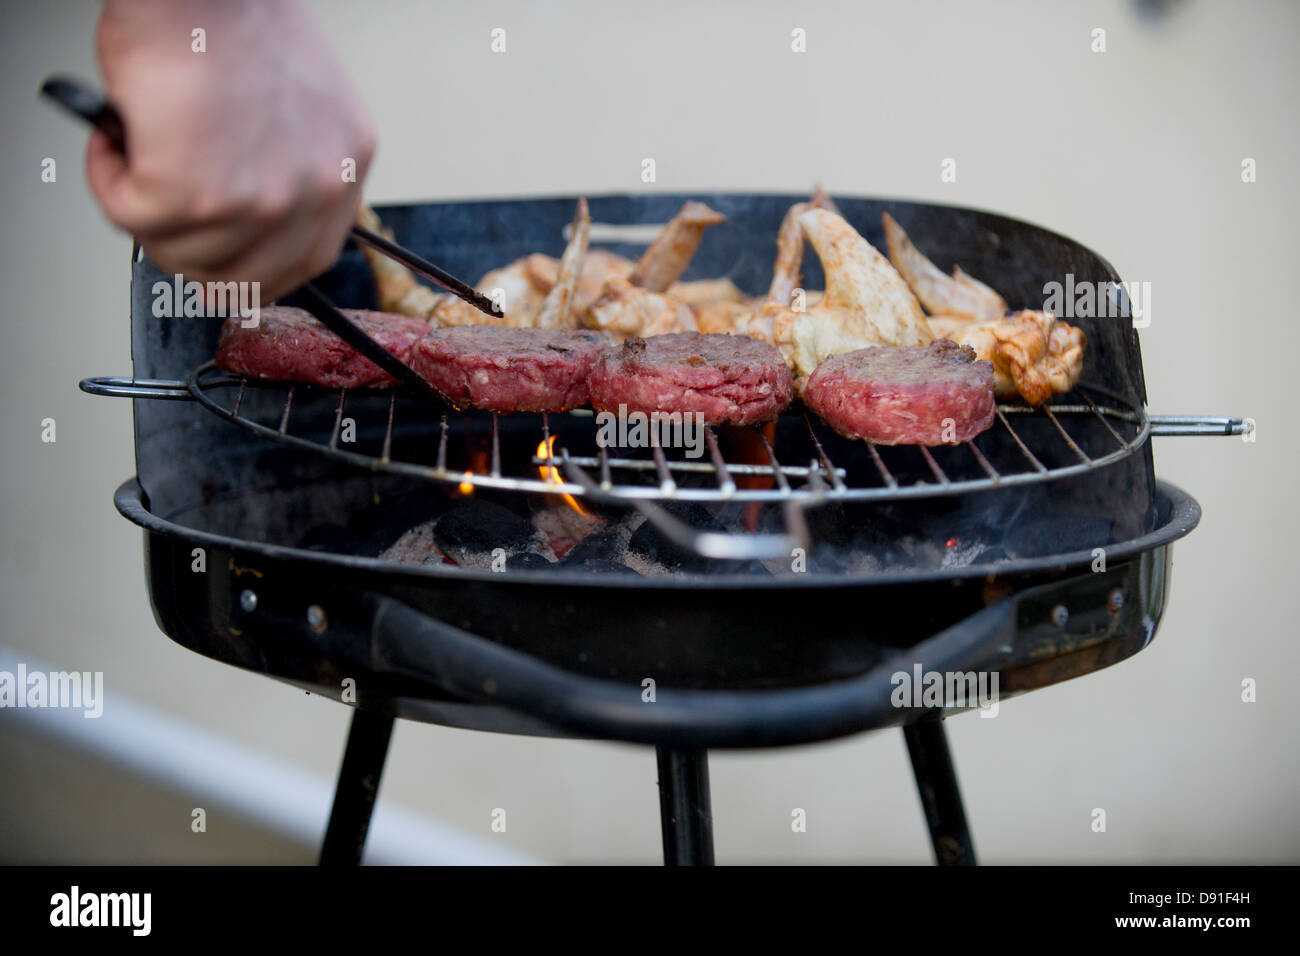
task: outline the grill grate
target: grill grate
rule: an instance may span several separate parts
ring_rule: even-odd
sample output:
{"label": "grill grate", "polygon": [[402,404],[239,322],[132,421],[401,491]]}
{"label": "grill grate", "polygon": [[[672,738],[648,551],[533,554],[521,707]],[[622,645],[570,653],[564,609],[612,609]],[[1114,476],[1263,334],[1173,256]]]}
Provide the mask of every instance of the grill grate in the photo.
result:
{"label": "grill grate", "polygon": [[[290,425],[297,392],[330,392],[317,387],[260,381],[220,371],[211,362],[198,368],[189,381],[189,393],[212,412],[262,436],[321,453],[354,466],[417,476],[439,482],[494,490],[637,501],[749,502],[883,501],[966,494],[1008,486],[1058,480],[1112,464],[1140,449],[1152,432],[1145,410],[1127,407],[1112,398],[1101,405],[1082,388],[1073,393],[1081,402],[1040,407],[998,405],[996,425],[986,433],[952,448],[964,450],[971,466],[964,475],[950,474],[952,465],[924,446],[884,449],[869,441],[846,442],[800,411],[782,416],[780,446],[805,445],[810,452],[806,464],[781,461],[764,427],[748,428],[761,451],[760,460],[729,460],[714,429],[704,429],[704,452],[697,461],[653,445],[645,457],[595,443],[595,421],[590,412],[567,413],[566,419],[586,418],[589,454],[568,449],[552,429],[551,416],[542,413],[535,436],[539,451],[528,460],[532,474],[503,473],[500,417],[494,413],[470,413],[490,418],[489,465],[481,471],[448,463],[449,422],[445,414],[438,420],[434,462],[403,460],[392,456],[397,403],[395,394],[387,395],[380,454],[369,454],[339,445],[348,400],[362,395],[338,388],[328,442],[292,433]],[[243,410],[245,395],[250,389],[283,391],[284,397],[275,425],[256,421]],[[923,477],[897,475],[885,458],[908,450],[921,456]],[[1072,460],[1046,465],[1045,437],[1054,433]],[[364,393],[367,410],[377,411],[376,393]],[[1050,425],[1027,438],[1029,423]],[[1101,448],[1095,440],[1100,426],[1107,440]],[[829,441],[837,442],[836,463],[827,447]]]}
{"label": "grill grate", "polygon": [[[395,454],[399,396],[395,393],[355,392],[256,380],[220,371],[210,361],[196,369],[187,382],[103,376],[81,381],[81,389],[92,394],[160,400],[195,400],[215,414],[262,437],[309,450],[355,467],[414,476],[467,489],[573,496],[636,508],[669,540],[704,557],[731,560],[785,558],[811,541],[803,509],[831,502],[876,502],[958,495],[1066,478],[1111,465],[1139,450],[1151,435],[1246,435],[1254,429],[1250,419],[1202,416],[1155,416],[1095,387],[1075,389],[1073,402],[1041,407],[998,405],[996,426],[960,446],[882,448],[869,441],[848,442],[802,412],[786,413],[772,426],[703,432],[707,461],[669,455],[663,447],[653,446],[648,457],[613,453],[597,440],[590,410],[563,414],[564,426],[556,429],[549,414],[539,416],[537,453],[522,456],[515,426],[528,415],[512,416],[504,457],[501,417],[486,412],[467,413],[467,427],[457,434],[474,435],[487,419],[487,449],[469,469],[452,463],[448,445],[453,431],[444,413],[437,422],[436,450],[429,463],[427,405],[418,405],[423,452],[408,458]],[[781,503],[784,525],[783,533],[724,533],[701,530],[671,515],[662,505],[671,501]],[[349,398],[383,424],[378,455],[342,447]],[[316,438],[293,433],[295,397],[309,396]],[[334,409],[327,440],[319,439],[319,409]],[[729,457],[723,449],[739,435],[749,439],[747,452]],[[255,420],[247,405],[255,391],[257,412],[275,424]]]}

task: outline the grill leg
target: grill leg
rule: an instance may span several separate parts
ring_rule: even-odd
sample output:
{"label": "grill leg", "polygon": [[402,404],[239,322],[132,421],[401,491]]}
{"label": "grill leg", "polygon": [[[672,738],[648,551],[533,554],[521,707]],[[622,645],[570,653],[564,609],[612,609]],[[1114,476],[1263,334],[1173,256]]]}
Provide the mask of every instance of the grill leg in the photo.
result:
{"label": "grill leg", "polygon": [[937,863],[941,865],[976,865],[975,854],[944,729],[941,720],[928,720],[904,726],[904,734],[925,814]]}
{"label": "grill leg", "polygon": [[679,750],[660,747],[656,749],[658,770],[664,862],[666,866],[714,865],[714,856],[707,751]]}
{"label": "grill leg", "polygon": [[320,864],[354,866],[360,864],[373,808],[377,795],[393,727],[393,718],[357,709],[353,713],[350,729],[326,833],[319,860]]}

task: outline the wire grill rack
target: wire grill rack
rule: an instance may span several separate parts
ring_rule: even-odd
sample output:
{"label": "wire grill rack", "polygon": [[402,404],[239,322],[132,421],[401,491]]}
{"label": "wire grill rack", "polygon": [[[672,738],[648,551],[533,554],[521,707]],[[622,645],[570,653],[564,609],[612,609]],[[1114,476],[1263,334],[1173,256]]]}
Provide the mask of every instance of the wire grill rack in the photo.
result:
{"label": "wire grill rack", "polygon": [[[656,444],[648,448],[649,456],[632,456],[602,445],[591,454],[574,454],[553,439],[550,414],[539,414],[531,474],[507,473],[502,468],[500,415],[474,412],[490,418],[490,449],[487,468],[479,472],[448,461],[448,415],[439,416],[433,461],[400,460],[391,453],[398,397],[393,392],[377,403],[375,394],[263,381],[223,372],[209,362],[195,371],[187,386],[188,394],[219,416],[264,437],[308,449],[357,467],[413,475],[444,483],[506,491],[652,501],[778,501],[823,499],[877,501],[971,493],[998,487],[1060,479],[1112,464],[1139,449],[1152,431],[1145,410],[1098,403],[1086,392],[1075,390],[1082,403],[1041,406],[998,405],[996,447],[983,435],[961,444],[979,472],[978,477],[950,476],[930,448],[915,446],[928,472],[928,480],[902,481],[873,441],[856,441],[872,468],[848,467],[835,463],[808,414],[796,411],[783,417],[800,419],[812,457],[805,463],[781,462],[766,431],[759,426],[750,429],[765,461],[728,461],[713,427],[704,427],[705,460],[692,460]],[[387,405],[379,454],[351,450],[340,441],[350,398],[362,398],[373,415],[377,404]],[[329,437],[296,435],[291,428],[295,397],[311,391],[316,402],[328,390],[336,413]],[[1049,467],[1037,446],[1042,439],[1022,436],[1024,422],[1032,419],[1049,423],[1074,460]],[[274,420],[256,421],[245,412],[245,397],[251,389],[279,391],[284,396]],[[1100,424],[1112,440],[1102,450],[1087,451],[1065,423],[1076,426],[1081,420]],[[587,413],[594,438],[595,418]],[[738,483],[737,478],[768,480]],[[708,481],[683,481],[688,476]]]}
{"label": "wire grill rack", "polygon": [[[566,496],[636,507],[672,540],[709,558],[756,559],[789,555],[791,547],[809,543],[803,509],[827,502],[879,502],[957,495],[1062,479],[1111,465],[1138,451],[1152,434],[1231,435],[1249,431],[1249,420],[1221,417],[1155,416],[1093,388],[1078,388],[1060,403],[1037,407],[1000,403],[993,428],[958,446],[885,448],[868,441],[846,441],[800,410],[786,412],[775,426],[703,431],[698,460],[654,442],[642,449],[615,448],[598,442],[595,416],[584,409],[560,415],[512,415],[507,431],[499,414],[484,412],[460,413],[483,437],[471,465],[450,453],[453,431],[448,416],[424,403],[404,402],[396,392],[354,391],[255,379],[222,371],[211,362],[199,366],[186,381],[101,378],[83,380],[81,388],[89,393],[151,399],[194,400],[214,414],[264,438],[305,449],[355,467],[414,476],[460,488]],[[779,503],[784,511],[786,534],[725,534],[699,530],[669,515],[660,505],[674,501]],[[411,454],[408,442],[395,442],[403,417],[428,438]],[[366,417],[365,432],[378,438],[365,444],[347,441],[353,416]],[[308,402],[313,410],[311,427],[295,430],[295,409]],[[333,408],[332,427],[320,428],[321,408]],[[520,419],[534,418],[536,430],[520,429]]]}

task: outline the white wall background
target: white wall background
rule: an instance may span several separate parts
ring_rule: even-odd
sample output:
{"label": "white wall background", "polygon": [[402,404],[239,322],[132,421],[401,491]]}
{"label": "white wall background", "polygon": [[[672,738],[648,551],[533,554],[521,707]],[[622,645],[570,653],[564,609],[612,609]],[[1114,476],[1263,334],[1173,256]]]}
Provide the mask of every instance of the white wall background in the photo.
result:
{"label": "white wall background", "polygon": [[[1258,420],[1257,444],[1225,439],[1157,439],[1158,473],[1197,495],[1206,512],[1200,530],[1177,547],[1171,608],[1155,645],[1121,666],[1008,703],[995,721],[963,716],[948,723],[978,848],[985,862],[1300,861],[1296,711],[1287,689],[1300,667],[1294,612],[1297,462],[1293,373],[1298,327],[1287,292],[1300,257],[1296,112],[1300,7],[1288,2],[1182,3],[1160,24],[1139,19],[1130,3],[637,3],[328,2],[313,4],[373,109],[382,140],[368,190],[374,201],[637,190],[642,157],[657,159],[659,189],[801,190],[820,180],[834,193],[898,196],[984,207],[1044,224],[1100,250],[1125,277],[1153,284],[1153,321],[1142,337],[1152,411],[1246,414]],[[133,470],[130,404],[79,394],[78,378],[128,372],[128,240],[105,226],[79,175],[86,132],[36,102],[39,80],[58,68],[91,76],[95,3],[5,4],[3,116],[3,319],[0,323],[0,643],[70,670],[105,670],[109,697],[121,694],[320,774],[336,770],[349,713],[343,707],[195,656],[159,634],[147,606],[138,533],[111,508],[111,490]],[[635,747],[515,738],[400,724],[380,796],[525,852],[561,861],[657,861],[659,842],[653,753]],[[888,732],[813,747],[711,758],[719,860],[928,862],[929,849],[900,733]],[[65,778],[41,771],[41,748],[0,746],[0,808],[27,808],[7,822],[27,857],[97,856],[216,859],[221,827],[191,836],[188,813],[159,814],[123,847],[108,832],[139,811],[128,798],[98,806],[93,827],[84,806],[41,790]],[[508,808],[508,834],[489,834],[491,808]],[[790,809],[808,810],[808,833],[790,833]],[[489,52],[491,28],[507,29],[507,54]],[[942,158],[957,158],[958,182],[939,182]],[[40,182],[40,161],[57,158],[58,183]],[[1259,702],[1240,702],[1242,678],[1258,680]],[[1090,832],[1091,808],[1108,810],[1107,833]],[[42,418],[58,420],[57,444],[40,442]],[[1092,28],[1107,29],[1107,53],[1090,53]],[[807,29],[807,53],[790,52],[792,28]],[[1242,158],[1257,160],[1258,182],[1241,183]],[[19,731],[0,711],[0,740]]]}

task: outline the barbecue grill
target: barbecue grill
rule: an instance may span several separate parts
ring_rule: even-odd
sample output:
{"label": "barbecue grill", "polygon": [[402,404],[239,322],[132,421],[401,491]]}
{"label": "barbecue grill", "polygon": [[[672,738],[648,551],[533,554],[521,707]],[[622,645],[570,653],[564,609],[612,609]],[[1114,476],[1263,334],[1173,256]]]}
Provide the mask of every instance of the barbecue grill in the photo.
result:
{"label": "barbecue grill", "polygon": [[[707,430],[700,458],[674,448],[612,449],[596,441],[592,413],[499,416],[434,406],[419,396],[258,382],[213,367],[219,320],[155,318],[150,305],[158,269],[137,255],[132,276],[132,377],[86,379],[84,391],[134,398],[137,474],[116,491],[118,510],[143,529],[150,596],[161,630],[191,650],[349,703],[355,710],[321,862],[358,862],[394,718],[501,732],[623,740],[657,747],[665,862],[712,862],[707,749],[786,745],[902,725],[939,863],[974,863],[974,852],[940,718],[975,705],[960,694],[895,707],[896,674],[997,674],[1001,700],[1104,667],[1135,653],[1152,640],[1166,603],[1172,543],[1195,527],[1201,511],[1192,497],[1154,478],[1151,435],[1245,433],[1243,419],[1149,416],[1136,331],[1124,317],[1075,318],[1090,340],[1080,387],[1041,409],[1000,404],[995,428],[955,448],[885,447],[843,439],[797,408],[769,427]],[[881,211],[890,211],[943,269],[957,262],[1017,304],[1033,304],[1048,281],[1119,282],[1108,263],[1072,240],[1002,216],[951,207],[836,197],[844,216],[877,246]],[[574,199],[393,205],[380,213],[404,244],[457,274],[474,276],[533,251],[560,252]],[[665,222],[687,198],[727,213],[729,224],[707,235],[686,278],[726,275],[752,295],[766,287],[777,226],[796,195],[603,196],[591,200],[593,236],[634,257],[647,225]],[[314,290],[287,305],[370,307],[375,293],[360,252],[350,247]],[[575,547],[557,559],[509,546],[503,527],[539,527],[543,519],[582,526]],[[428,556],[413,564],[393,550],[424,528]],[[821,270],[811,261],[805,285],[819,287]],[[444,544],[454,523],[458,550]]]}

